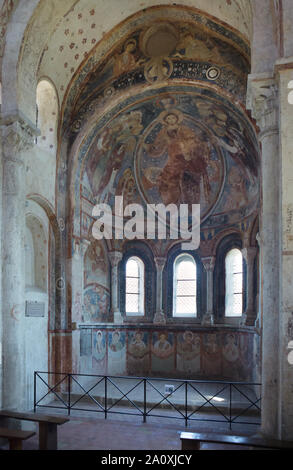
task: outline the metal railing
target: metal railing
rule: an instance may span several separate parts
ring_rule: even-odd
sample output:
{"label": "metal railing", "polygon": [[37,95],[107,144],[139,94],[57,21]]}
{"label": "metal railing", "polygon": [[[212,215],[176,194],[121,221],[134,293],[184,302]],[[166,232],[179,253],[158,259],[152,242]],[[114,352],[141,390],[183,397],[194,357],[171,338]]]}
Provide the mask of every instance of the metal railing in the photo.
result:
{"label": "metal railing", "polygon": [[[106,420],[109,413],[141,416],[144,423],[150,417],[155,417],[185,420],[185,426],[194,421],[203,421],[227,423],[231,429],[233,424],[259,425],[260,419],[261,383],[188,380],[123,376],[113,376],[35,371],[34,376],[34,412],[39,408],[46,408],[65,409],[69,415],[74,411],[82,411],[103,413]],[[171,388],[167,393],[164,389],[166,384],[171,384]],[[91,402],[91,407],[86,405]]]}

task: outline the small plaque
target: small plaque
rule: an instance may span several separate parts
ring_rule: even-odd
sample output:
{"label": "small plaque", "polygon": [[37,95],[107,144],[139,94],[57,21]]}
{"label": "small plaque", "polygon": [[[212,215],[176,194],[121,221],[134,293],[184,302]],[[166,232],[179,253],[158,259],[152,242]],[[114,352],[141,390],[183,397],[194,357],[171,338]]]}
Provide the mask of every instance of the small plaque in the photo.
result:
{"label": "small plaque", "polygon": [[26,317],[44,317],[45,315],[45,302],[30,301],[26,301],[26,305],[25,314]]}

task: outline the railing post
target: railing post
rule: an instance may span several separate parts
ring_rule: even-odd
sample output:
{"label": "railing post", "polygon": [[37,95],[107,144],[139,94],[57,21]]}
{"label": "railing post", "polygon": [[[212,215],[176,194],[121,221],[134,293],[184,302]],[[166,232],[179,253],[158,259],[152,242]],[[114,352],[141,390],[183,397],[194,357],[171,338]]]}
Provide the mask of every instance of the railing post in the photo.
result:
{"label": "railing post", "polygon": [[71,399],[71,374],[68,374],[68,415],[70,415]]}
{"label": "railing post", "polygon": [[188,383],[189,382],[185,381],[185,427],[189,426],[188,425]]}
{"label": "railing post", "polygon": [[229,398],[230,403],[229,420],[230,431],[232,428],[232,383],[229,384],[230,394],[230,400]]}
{"label": "railing post", "polygon": [[105,419],[107,419],[107,376],[104,377],[105,385],[105,403],[104,407],[105,413]]}
{"label": "railing post", "polygon": [[144,409],[143,418],[143,422],[146,423],[146,378],[144,378]]}
{"label": "railing post", "polygon": [[34,371],[34,414],[36,411],[36,371]]}

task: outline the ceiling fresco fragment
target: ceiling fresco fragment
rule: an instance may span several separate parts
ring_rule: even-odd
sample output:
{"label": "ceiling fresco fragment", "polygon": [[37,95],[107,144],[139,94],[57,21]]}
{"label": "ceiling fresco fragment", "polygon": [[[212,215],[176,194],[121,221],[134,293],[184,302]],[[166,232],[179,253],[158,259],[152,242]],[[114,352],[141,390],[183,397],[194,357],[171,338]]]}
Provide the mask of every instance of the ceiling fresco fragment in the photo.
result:
{"label": "ceiling fresco fragment", "polygon": [[180,8],[167,9],[163,7],[146,9],[143,22],[140,16],[130,19],[128,23],[115,30],[97,45],[73,79],[67,96],[63,127],[70,126],[73,133],[79,132],[83,122],[97,106],[102,106],[125,91],[140,85],[145,87],[162,82],[170,83],[174,80],[193,82],[200,81],[209,85],[216,85],[242,102],[245,102],[246,84],[247,76],[250,70],[250,50],[246,41],[229,29],[207,17],[190,9]]}

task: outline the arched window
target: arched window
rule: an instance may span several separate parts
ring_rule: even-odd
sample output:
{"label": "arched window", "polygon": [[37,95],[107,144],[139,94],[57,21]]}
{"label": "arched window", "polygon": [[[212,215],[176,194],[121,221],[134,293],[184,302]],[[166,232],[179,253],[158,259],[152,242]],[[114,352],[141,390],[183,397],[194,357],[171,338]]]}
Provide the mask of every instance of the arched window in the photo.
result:
{"label": "arched window", "polygon": [[197,267],[194,258],[190,255],[186,254],[182,254],[175,259],[174,266],[173,289],[173,316],[180,317],[197,316]]}
{"label": "arched window", "polygon": [[128,259],[126,265],[126,280],[125,303],[125,309],[126,315],[133,316],[144,316],[144,263],[139,257],[133,256]]}
{"label": "arched window", "polygon": [[48,80],[44,79],[38,83],[37,87],[36,106],[37,104],[36,113],[36,124],[41,132],[41,136],[36,140],[39,147],[51,153],[56,153],[57,137],[58,107],[58,101],[55,89],[51,83]]}
{"label": "arched window", "polygon": [[225,298],[225,316],[232,317],[241,316],[243,311],[243,258],[240,249],[234,248],[227,253],[225,260],[225,289],[226,293]]}

